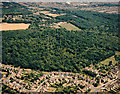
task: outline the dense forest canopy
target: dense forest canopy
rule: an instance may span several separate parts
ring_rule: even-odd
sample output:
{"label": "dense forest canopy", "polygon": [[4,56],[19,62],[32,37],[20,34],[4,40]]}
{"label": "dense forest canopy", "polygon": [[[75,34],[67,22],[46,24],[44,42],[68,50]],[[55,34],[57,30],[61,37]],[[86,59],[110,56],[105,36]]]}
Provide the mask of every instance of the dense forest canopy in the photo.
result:
{"label": "dense forest canopy", "polygon": [[[65,21],[69,23],[71,23],[81,29],[81,31],[69,31],[63,28],[58,28],[60,29],[43,26],[39,26],[43,23],[39,20],[42,20],[44,15],[32,16],[31,16],[30,20],[31,26],[26,30],[25,30],[3,31],[3,48],[2,52],[3,60],[2,62],[5,64],[11,64],[16,66],[20,66],[25,68],[29,68],[37,70],[46,71],[64,71],[77,72],[81,72],[81,69],[92,64],[96,64],[105,59],[115,54],[115,51],[119,51],[118,46],[119,45],[118,38],[118,16],[117,14],[113,14],[101,13],[89,11],[76,11],[64,10],[56,9],[55,13],[66,13],[68,14],[62,16],[52,17],[43,22],[48,25],[55,22],[60,22]],[[52,13],[54,13],[53,10]],[[28,18],[30,17],[29,15]]]}
{"label": "dense forest canopy", "polygon": [[67,21],[82,29],[96,30],[97,32],[97,30],[101,31],[114,32],[118,33],[118,20],[119,18],[117,14],[112,14],[102,13],[90,11],[69,11],[69,14],[61,16],[56,17],[56,19],[58,19],[62,21]]}
{"label": "dense forest canopy", "polygon": [[24,68],[38,69],[46,71],[56,71],[60,70],[63,71],[67,71],[80,72],[81,68],[88,66],[91,64],[99,63],[101,61],[113,55],[118,49],[118,40],[116,36],[115,35],[114,37],[112,33],[103,33],[84,31],[79,32],[77,31],[71,31],[71,32],[64,29],[58,29],[45,28],[41,28],[34,30],[30,30],[30,29],[23,31],[22,30],[18,31],[13,31],[3,32],[3,63],[8,64],[13,64],[17,66],[26,67]]}
{"label": "dense forest canopy", "polygon": [[112,6],[120,6],[119,4],[113,4],[107,3],[109,4],[99,4],[95,5],[97,6],[93,5],[94,7],[99,6],[100,7],[107,6],[111,7]]}
{"label": "dense forest canopy", "polygon": [[10,15],[22,15],[31,14],[32,12],[28,10],[28,8],[27,7],[17,3],[13,2],[3,2],[3,3],[2,7],[3,5],[2,9],[2,14],[5,15],[3,14]]}

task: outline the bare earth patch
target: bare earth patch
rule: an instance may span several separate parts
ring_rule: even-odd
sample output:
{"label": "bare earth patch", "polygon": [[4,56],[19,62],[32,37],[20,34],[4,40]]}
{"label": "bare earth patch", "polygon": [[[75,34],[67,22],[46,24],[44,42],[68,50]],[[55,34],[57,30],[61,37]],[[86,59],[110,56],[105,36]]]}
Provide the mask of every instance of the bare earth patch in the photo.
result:
{"label": "bare earth patch", "polygon": [[23,29],[27,29],[28,28],[30,24],[19,23],[15,24],[17,23],[3,23],[1,24],[0,25],[0,31],[15,30]]}
{"label": "bare earth patch", "polygon": [[52,14],[50,13],[46,15],[50,16],[55,17],[59,16],[59,14]]}

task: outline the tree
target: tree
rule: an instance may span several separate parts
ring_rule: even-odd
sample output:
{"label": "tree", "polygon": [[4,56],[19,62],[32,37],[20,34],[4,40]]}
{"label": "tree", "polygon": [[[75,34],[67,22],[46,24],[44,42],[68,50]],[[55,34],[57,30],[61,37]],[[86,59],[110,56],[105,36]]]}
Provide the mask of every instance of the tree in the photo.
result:
{"label": "tree", "polygon": [[112,61],[110,61],[109,64],[110,67],[112,65]]}
{"label": "tree", "polygon": [[94,86],[97,87],[98,85],[98,83],[95,83]]}

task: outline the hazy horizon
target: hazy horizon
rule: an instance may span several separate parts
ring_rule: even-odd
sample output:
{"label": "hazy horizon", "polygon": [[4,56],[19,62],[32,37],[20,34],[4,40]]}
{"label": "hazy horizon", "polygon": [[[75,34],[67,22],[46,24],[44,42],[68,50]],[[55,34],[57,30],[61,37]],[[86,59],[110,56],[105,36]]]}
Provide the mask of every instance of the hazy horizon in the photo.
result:
{"label": "hazy horizon", "polygon": [[21,1],[17,0],[0,0],[2,2],[12,1],[17,2],[68,2],[66,1],[73,2],[119,2],[119,0],[19,0]]}

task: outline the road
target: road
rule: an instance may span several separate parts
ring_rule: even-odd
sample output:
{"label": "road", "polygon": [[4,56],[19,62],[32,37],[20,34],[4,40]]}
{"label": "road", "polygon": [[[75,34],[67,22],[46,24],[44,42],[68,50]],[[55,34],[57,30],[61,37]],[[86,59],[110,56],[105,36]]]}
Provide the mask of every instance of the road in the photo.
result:
{"label": "road", "polygon": [[112,80],[111,82],[109,82],[102,86],[98,88],[94,88],[96,89],[92,92],[97,92],[105,86],[107,86],[112,83],[118,80],[116,79]]}
{"label": "road", "polygon": [[[48,79],[44,81],[40,84],[40,87],[39,85],[36,91],[36,92],[40,92],[38,91],[40,90],[42,85],[43,85],[43,83],[48,81]],[[57,77],[52,78],[49,80],[53,80],[59,78],[64,78],[64,79],[69,77],[63,77],[59,76]],[[89,85],[91,88],[95,88],[91,85],[90,85],[86,82],[85,84]],[[80,80],[74,80],[76,81],[83,82]],[[70,76],[69,78],[71,78]]]}
{"label": "road", "polygon": [[43,83],[48,81],[48,79],[44,81],[40,84],[41,85],[37,87],[39,88],[35,91],[38,92],[43,84]]}
{"label": "road", "polygon": [[[49,80],[47,79],[41,83],[39,87],[38,85],[38,88],[35,90],[29,90],[23,89],[27,92],[39,92],[39,91],[44,83],[45,82],[47,82]],[[92,87],[90,88],[95,90],[92,92],[98,92],[101,88],[105,87],[104,86],[102,86],[98,88],[93,87],[93,86],[86,83],[88,85]],[[105,84],[105,85],[106,86],[118,80],[116,79],[112,80],[112,81]],[[53,77],[55,78],[51,78],[52,81],[52,79],[61,78],[68,78],[66,77]],[[80,82],[82,81],[78,80],[76,80]]]}
{"label": "road", "polygon": [[[43,83],[48,81],[48,79],[47,79],[41,83],[40,86],[39,85],[36,91],[36,92],[40,92],[38,91],[40,90],[42,85],[43,85]],[[66,78],[64,77],[55,77],[53,78],[50,79],[62,78]]]}
{"label": "road", "polygon": [[[107,83],[102,86],[97,88],[87,83],[84,83],[91,87],[91,90],[92,88],[93,92],[97,92],[105,86],[106,86],[118,80],[116,79],[113,80]],[[40,86],[39,85],[37,89],[33,91],[33,90],[24,90],[29,92],[33,92],[36,91],[34,92],[39,92],[43,84],[49,80],[47,79],[41,83]],[[53,80],[57,78],[67,78],[69,77],[64,77],[59,76],[55,77],[49,79],[52,80]],[[75,80],[80,82],[82,81],[80,80]]]}

